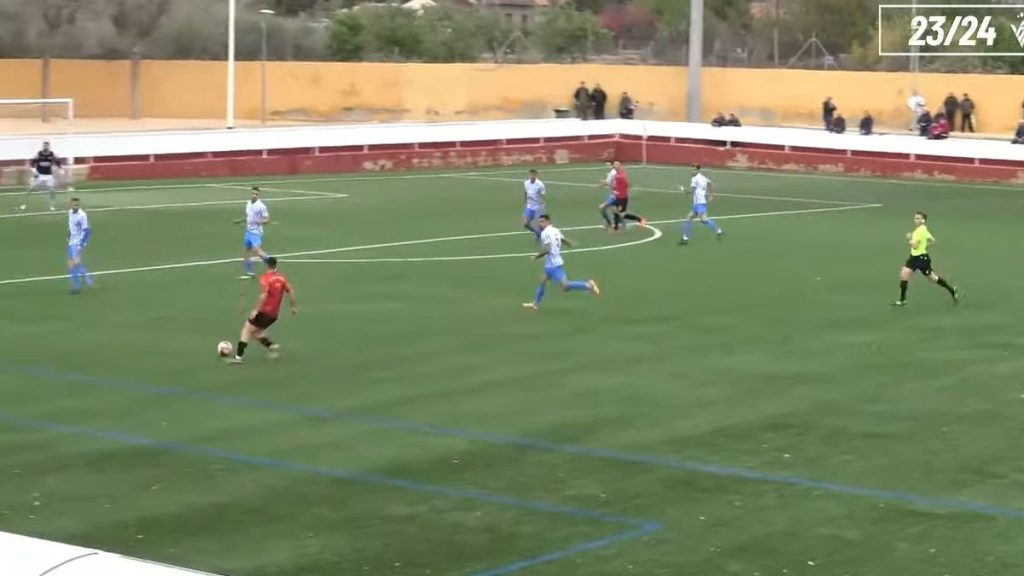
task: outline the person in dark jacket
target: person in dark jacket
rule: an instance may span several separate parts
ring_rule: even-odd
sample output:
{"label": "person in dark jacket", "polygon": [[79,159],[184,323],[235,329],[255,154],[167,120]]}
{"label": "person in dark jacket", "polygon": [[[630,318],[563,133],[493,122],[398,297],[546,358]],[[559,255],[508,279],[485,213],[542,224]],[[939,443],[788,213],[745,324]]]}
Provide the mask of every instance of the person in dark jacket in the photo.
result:
{"label": "person in dark jacket", "polygon": [[1024,120],[1021,120],[1018,125],[1012,144],[1024,144]]}
{"label": "person in dark jacket", "polygon": [[950,92],[943,103],[944,110],[951,127],[955,126],[955,119],[957,110],[959,109],[960,103],[954,93]]}
{"label": "person in dark jacket", "polygon": [[964,93],[963,98],[960,103],[961,121],[961,132],[969,131],[973,133],[975,131],[973,117],[975,109],[975,105],[973,101],[966,92]]}
{"label": "person in dark jacket", "polygon": [[847,127],[845,118],[843,117],[841,113],[837,113],[832,123],[832,132],[838,134],[842,134],[846,132]]}
{"label": "person in dark jacket", "polygon": [[711,124],[714,127],[721,127],[727,125],[727,120],[723,112],[718,112],[714,118],[712,119]]}
{"label": "person in dark jacket", "polygon": [[830,95],[822,104],[822,115],[825,131],[831,131],[834,114],[837,108]]}
{"label": "person in dark jacket", "polygon": [[608,98],[607,94],[603,89],[600,84],[596,84],[595,87],[591,93],[591,99],[593,106],[594,119],[601,120],[605,119],[605,110]]}
{"label": "person in dark jacket", "polygon": [[587,120],[589,116],[591,101],[591,97],[590,92],[586,86],[585,82],[581,82],[579,86],[574,93],[573,97],[574,103],[576,109],[577,117],[583,120]]}
{"label": "person in dark jacket", "polygon": [[620,99],[619,110],[620,119],[633,119],[635,114],[635,105],[632,98],[628,93],[624,91]]}
{"label": "person in dark jacket", "polygon": [[738,116],[734,113],[730,113],[728,118],[726,122],[726,126],[737,127],[741,127],[742,125]]}
{"label": "person in dark jacket", "polygon": [[923,137],[928,137],[930,127],[933,122],[933,119],[930,111],[926,110],[919,116],[918,123],[919,131],[919,135]]}
{"label": "person in dark jacket", "polygon": [[873,132],[873,118],[869,111],[865,110],[859,124],[859,130],[861,135],[871,135]]}

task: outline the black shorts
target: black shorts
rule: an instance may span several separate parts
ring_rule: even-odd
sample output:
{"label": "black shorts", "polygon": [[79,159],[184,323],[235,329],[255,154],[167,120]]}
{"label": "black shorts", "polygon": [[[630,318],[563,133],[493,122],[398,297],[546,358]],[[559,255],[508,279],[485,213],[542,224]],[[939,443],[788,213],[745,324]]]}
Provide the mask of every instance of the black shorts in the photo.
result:
{"label": "black shorts", "polygon": [[264,312],[258,312],[248,320],[249,324],[261,330],[265,330],[269,328],[277,321],[278,317]]}
{"label": "black shorts", "polygon": [[932,264],[929,254],[921,254],[923,255],[912,256],[905,262],[905,267],[913,271],[918,272],[925,276],[929,276],[933,273]]}
{"label": "black shorts", "polygon": [[628,210],[629,198],[616,198],[613,205],[619,213],[623,213]]}

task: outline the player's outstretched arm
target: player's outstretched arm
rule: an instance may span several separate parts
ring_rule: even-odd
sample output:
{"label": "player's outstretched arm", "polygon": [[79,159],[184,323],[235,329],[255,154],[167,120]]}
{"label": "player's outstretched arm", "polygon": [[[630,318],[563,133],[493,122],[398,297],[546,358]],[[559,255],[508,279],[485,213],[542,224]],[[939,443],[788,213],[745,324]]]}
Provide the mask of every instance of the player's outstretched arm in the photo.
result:
{"label": "player's outstretched arm", "polygon": [[543,258],[547,256],[548,255],[550,251],[550,247],[546,246],[541,250],[541,251],[532,257],[534,260],[538,260]]}
{"label": "player's outstretched arm", "polygon": [[568,238],[564,237],[562,239],[562,243],[567,247],[572,248],[574,247],[574,243],[569,240]]}
{"label": "player's outstretched arm", "polygon": [[292,315],[296,315],[298,308],[297,301],[297,297],[294,290],[292,286],[288,283],[285,288],[286,292],[289,296],[290,302],[290,310]]}

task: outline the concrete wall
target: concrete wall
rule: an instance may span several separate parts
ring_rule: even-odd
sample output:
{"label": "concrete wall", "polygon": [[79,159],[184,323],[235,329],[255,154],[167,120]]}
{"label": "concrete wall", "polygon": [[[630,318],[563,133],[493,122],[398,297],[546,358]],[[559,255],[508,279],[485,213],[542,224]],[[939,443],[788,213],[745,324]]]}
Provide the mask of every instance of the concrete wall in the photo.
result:
{"label": "concrete wall", "polygon": [[[550,117],[552,108],[568,105],[572,90],[582,80],[601,83],[611,95],[610,108],[615,109],[620,91],[629,90],[642,106],[641,117],[671,120],[684,119],[687,70],[677,67],[584,65],[547,65],[316,63],[268,63],[270,117],[275,119],[352,121],[459,120]],[[819,124],[821,101],[831,94],[842,112],[855,124],[864,109],[872,110],[878,124],[901,127],[909,121],[905,102],[916,80],[910,74],[892,73],[712,68],[705,69],[703,115],[708,119],[717,111],[735,111],[749,124]],[[153,118],[219,118],[224,116],[225,66],[222,62],[145,61],[141,73],[142,116]],[[58,60],[53,63],[53,97],[75,97],[80,117],[124,118],[130,115],[129,62]],[[948,92],[970,92],[978,107],[977,120],[979,131],[1010,133],[1021,116],[1024,83],[1014,76],[919,74],[915,84],[935,110]],[[39,61],[0,59],[0,98],[40,98],[41,74]],[[258,119],[260,110],[260,64],[248,62],[238,65],[236,110],[240,119]]]}

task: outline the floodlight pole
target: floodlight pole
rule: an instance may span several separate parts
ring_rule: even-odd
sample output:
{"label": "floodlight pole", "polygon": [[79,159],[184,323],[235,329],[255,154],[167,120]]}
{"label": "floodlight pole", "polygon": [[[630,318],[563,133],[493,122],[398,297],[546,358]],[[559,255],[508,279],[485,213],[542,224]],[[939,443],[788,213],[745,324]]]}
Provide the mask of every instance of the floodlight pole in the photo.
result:
{"label": "floodlight pole", "polygon": [[690,16],[689,55],[687,64],[688,74],[687,97],[687,122],[700,122],[702,109],[701,75],[703,50],[704,6],[704,0],[690,0]]}
{"label": "floodlight pole", "polygon": [[229,0],[228,29],[228,60],[227,81],[226,122],[226,128],[231,129],[235,127],[235,72],[236,24],[237,0]]}
{"label": "floodlight pole", "polygon": [[260,99],[261,109],[261,124],[266,124],[267,120],[267,71],[268,49],[267,26],[266,19],[276,14],[273,10],[268,9],[264,9],[259,11],[262,16],[260,20],[261,30],[261,66],[260,71],[261,93]]}

